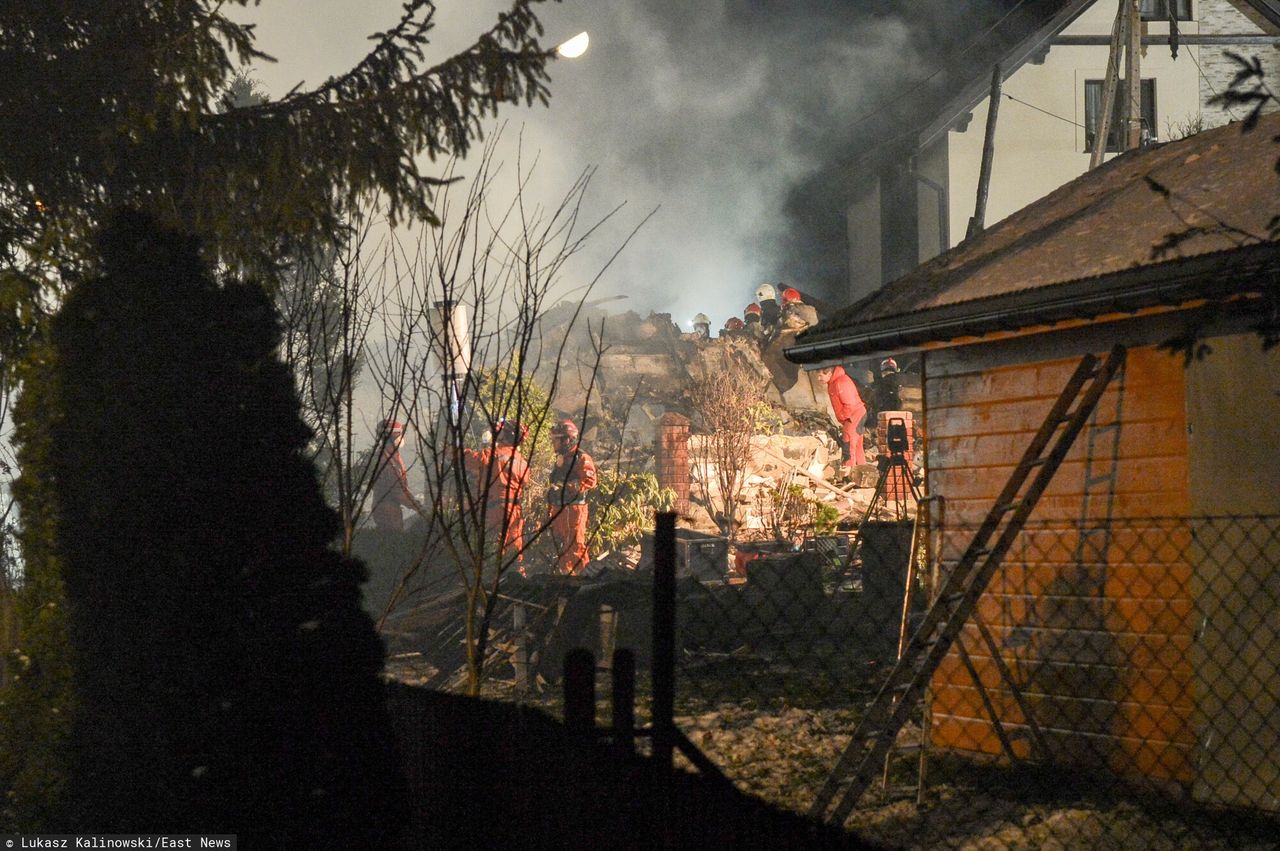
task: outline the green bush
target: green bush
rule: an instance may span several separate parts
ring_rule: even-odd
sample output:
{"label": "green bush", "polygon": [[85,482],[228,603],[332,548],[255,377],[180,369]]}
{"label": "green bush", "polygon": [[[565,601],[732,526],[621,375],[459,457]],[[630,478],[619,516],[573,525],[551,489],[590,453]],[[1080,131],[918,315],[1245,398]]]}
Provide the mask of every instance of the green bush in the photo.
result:
{"label": "green bush", "polygon": [[[517,363],[500,369],[476,368],[472,372],[473,418],[467,423],[466,444],[471,448],[480,448],[484,437],[495,421],[502,418],[518,420],[529,430],[526,441],[518,448],[530,466],[530,474],[521,496],[527,516],[541,518],[550,471],[554,458],[550,433],[556,422],[547,391],[526,371],[523,375]],[[526,533],[537,527],[526,519]]]}
{"label": "green bush", "polygon": [[77,287],[52,325],[54,387],[59,399],[48,428],[49,503],[68,602],[75,708],[62,828],[98,832],[235,832],[245,848],[379,847],[403,821],[403,788],[379,678],[383,647],[359,601],[363,566],[328,549],[338,530],[338,518],[325,504],[306,452],[309,432],[300,419],[290,374],[276,355],[280,332],[270,300],[256,285],[217,285],[204,268],[194,242],[128,213],[102,237],[104,276]]}
{"label": "green bush", "polygon": [[601,469],[598,473],[598,487],[588,493],[590,517],[588,545],[591,552],[597,553],[639,543],[647,530],[652,528],[654,511],[671,511],[677,495],[671,489],[660,487],[654,474],[647,472],[628,473]]}
{"label": "green bush", "polygon": [[766,526],[776,540],[796,541],[807,526],[817,535],[828,535],[836,530],[840,515],[835,507],[805,495],[802,485],[792,484],[785,487],[775,487],[763,494],[758,504],[758,509],[765,520]]}

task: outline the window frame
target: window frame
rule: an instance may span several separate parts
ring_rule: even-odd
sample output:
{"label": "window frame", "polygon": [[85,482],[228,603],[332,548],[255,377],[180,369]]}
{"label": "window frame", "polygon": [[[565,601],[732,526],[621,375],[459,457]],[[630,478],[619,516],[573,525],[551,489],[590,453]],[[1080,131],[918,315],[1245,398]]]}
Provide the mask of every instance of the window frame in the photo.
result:
{"label": "window frame", "polygon": [[[1141,116],[1144,126],[1150,133],[1148,142],[1158,142],[1158,91],[1155,77],[1143,77],[1142,82]],[[1123,151],[1119,125],[1123,100],[1127,88],[1125,79],[1121,78],[1118,83],[1107,145],[1105,149],[1105,153],[1119,153]],[[1102,79],[1085,79],[1083,88],[1084,102],[1084,153],[1092,151],[1093,131],[1098,119],[1090,123],[1090,100],[1089,91],[1092,86],[1098,86],[1097,102],[1100,107],[1102,92],[1106,82]]]}
{"label": "window frame", "polygon": [[[1189,21],[1194,20],[1194,10],[1192,0],[1140,0],[1140,20],[1152,22],[1168,21],[1168,12],[1169,4],[1172,3],[1178,21]],[[1156,6],[1156,11],[1149,14],[1142,8],[1148,1]]]}

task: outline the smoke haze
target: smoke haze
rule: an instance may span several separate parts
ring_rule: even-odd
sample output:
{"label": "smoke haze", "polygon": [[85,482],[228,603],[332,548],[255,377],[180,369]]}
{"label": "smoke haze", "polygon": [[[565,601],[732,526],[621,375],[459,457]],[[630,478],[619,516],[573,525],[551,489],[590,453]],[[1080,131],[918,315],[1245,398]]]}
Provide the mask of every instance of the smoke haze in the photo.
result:
{"label": "smoke haze", "polygon": [[[567,1],[541,10],[550,44],[587,29],[592,46],[583,59],[558,61],[552,68],[552,106],[508,112],[507,143],[522,133],[526,157],[539,153],[537,191],[557,196],[583,167],[596,166],[590,215],[627,202],[620,219],[595,240],[583,259],[584,274],[608,257],[631,226],[657,207],[657,213],[602,281],[600,294],[626,293],[631,309],[669,311],[682,323],[698,311],[709,313],[715,327],[750,302],[759,283],[782,280],[839,302],[847,276],[841,179],[869,139],[889,135],[888,109],[910,87],[946,85],[945,75],[934,75],[943,59],[989,22],[1012,0],[868,0],[842,3],[829,0],[632,0],[628,2]],[[383,29],[395,22],[399,5],[391,0],[355,3],[338,0],[277,0],[241,14],[259,22],[260,46],[282,61],[254,72],[277,97],[302,80],[313,86],[360,58],[368,44],[357,36]],[[503,3],[442,1],[433,53],[442,56],[461,47],[490,22]]]}

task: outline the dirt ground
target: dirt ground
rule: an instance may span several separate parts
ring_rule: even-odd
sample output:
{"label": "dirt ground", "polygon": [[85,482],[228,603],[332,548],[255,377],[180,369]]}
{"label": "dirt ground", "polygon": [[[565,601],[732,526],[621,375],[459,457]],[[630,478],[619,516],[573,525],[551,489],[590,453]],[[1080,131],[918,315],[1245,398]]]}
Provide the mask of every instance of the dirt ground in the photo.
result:
{"label": "dirt ground", "polygon": [[[897,756],[888,792],[875,783],[848,824],[864,837],[892,848],[1033,851],[1040,849],[1145,849],[1168,851],[1198,849],[1264,851],[1278,848],[1275,824],[1228,817],[1187,818],[1173,807],[1144,808],[1130,802],[1093,800],[1069,782],[1054,787],[1053,778],[1042,775],[1025,782],[1006,771],[980,771],[967,776],[955,760],[933,760],[931,769],[936,779],[927,788],[925,805],[916,805],[915,783],[915,757]],[[806,811],[844,747],[856,722],[856,714],[847,710],[819,709],[746,710],[729,706],[720,710],[676,719],[682,728],[743,790],[798,812]]]}
{"label": "dirt ground", "polygon": [[[979,766],[944,755],[932,757],[924,806],[916,805],[916,757],[896,756],[888,791],[874,783],[847,825],[862,836],[887,848],[1033,851],[1037,849],[1147,849],[1154,851],[1237,851],[1275,851],[1278,821],[1238,814],[1207,813],[1166,799],[1146,799],[1099,789],[1087,779],[1040,771],[1034,775],[1020,775],[1007,769]],[[791,811],[805,813],[855,728],[859,710],[835,707],[797,708],[776,697],[759,706],[752,700],[718,702],[686,701],[675,722],[742,790]],[[431,672],[411,655],[390,660],[388,676],[412,684],[422,684]],[[557,689],[549,687],[525,699],[557,715]],[[486,688],[486,697],[513,700],[510,684],[497,679]],[[603,699],[599,717],[608,717]],[[643,697],[638,708],[644,717]]]}

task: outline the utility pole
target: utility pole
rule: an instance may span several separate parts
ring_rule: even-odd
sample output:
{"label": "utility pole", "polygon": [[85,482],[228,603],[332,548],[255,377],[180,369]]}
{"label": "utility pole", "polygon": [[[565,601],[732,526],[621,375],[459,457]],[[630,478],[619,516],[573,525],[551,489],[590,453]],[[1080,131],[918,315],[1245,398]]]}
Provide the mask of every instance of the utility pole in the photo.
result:
{"label": "utility pole", "polygon": [[1104,83],[1100,113],[1096,115],[1089,168],[1093,169],[1101,164],[1106,150],[1106,144],[1111,128],[1111,119],[1114,108],[1118,82],[1120,58],[1124,46],[1129,17],[1129,0],[1118,0],[1117,12],[1111,35],[1106,76]]}
{"label": "utility pole", "polygon": [[1000,65],[996,64],[993,70],[985,134],[975,208],[975,212],[968,225],[966,239],[971,238],[984,230],[985,217],[993,158],[994,138],[1002,89],[1002,74]]}
{"label": "utility pole", "polygon": [[1141,76],[1141,41],[1140,0],[1119,0],[1117,13],[1112,32],[1100,114],[1096,116],[1095,131],[1090,160],[1090,170],[1100,165],[1104,156],[1118,87],[1118,74],[1121,52],[1124,54],[1125,76],[1125,98],[1121,115],[1121,150],[1131,150],[1140,147],[1142,141]]}
{"label": "utility pole", "polygon": [[1127,95],[1125,113],[1125,138],[1124,151],[1140,148],[1142,138],[1141,83],[1141,41],[1140,0],[1123,0],[1127,5],[1128,18],[1126,59],[1125,66],[1126,90]]}

